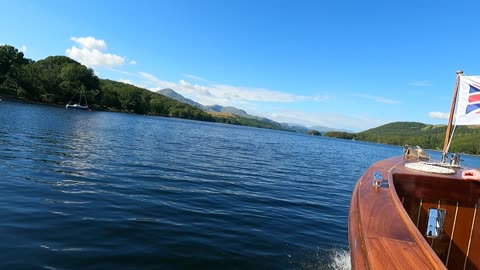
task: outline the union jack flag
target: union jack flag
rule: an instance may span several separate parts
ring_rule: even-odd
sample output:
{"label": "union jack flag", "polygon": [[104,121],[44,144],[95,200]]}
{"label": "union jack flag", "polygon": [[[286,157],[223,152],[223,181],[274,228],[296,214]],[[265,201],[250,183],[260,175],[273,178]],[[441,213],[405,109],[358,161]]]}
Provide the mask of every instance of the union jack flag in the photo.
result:
{"label": "union jack flag", "polygon": [[480,125],[480,76],[461,76],[460,78],[457,104],[457,108],[455,116],[455,123],[458,125]]}
{"label": "union jack flag", "polygon": [[476,85],[475,83],[472,83],[468,86],[470,86],[468,100],[468,104],[466,109],[465,114],[473,113],[477,114],[480,113],[480,85]]}

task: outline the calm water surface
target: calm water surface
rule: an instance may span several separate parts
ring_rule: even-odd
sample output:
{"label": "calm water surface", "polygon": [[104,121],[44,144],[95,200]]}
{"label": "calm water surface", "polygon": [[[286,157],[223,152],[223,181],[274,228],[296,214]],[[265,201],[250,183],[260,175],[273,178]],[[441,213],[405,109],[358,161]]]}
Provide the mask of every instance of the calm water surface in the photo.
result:
{"label": "calm water surface", "polygon": [[[351,192],[357,180],[372,162],[402,153],[399,147],[308,136],[291,133],[210,123],[113,113],[73,111],[62,108],[0,101],[0,188],[3,194],[0,198],[0,269],[343,269],[349,266],[347,231],[348,210]],[[480,160],[475,157],[462,157],[468,165],[480,167]]]}

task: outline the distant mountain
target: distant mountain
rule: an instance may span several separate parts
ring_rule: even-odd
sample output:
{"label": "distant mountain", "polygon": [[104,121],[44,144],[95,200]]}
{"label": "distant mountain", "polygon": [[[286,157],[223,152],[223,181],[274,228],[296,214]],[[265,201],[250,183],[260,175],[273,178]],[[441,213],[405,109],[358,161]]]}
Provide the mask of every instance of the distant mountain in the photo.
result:
{"label": "distant mountain", "polygon": [[180,94],[179,94],[172,89],[168,88],[167,88],[157,91],[157,93],[158,93],[178,101],[184,103],[194,106],[204,111],[211,112],[229,113],[232,114],[245,117],[249,115],[243,110],[233,107],[229,106],[225,107],[220,105],[212,105],[206,106],[192,100],[184,97]]}
{"label": "distant mountain", "polygon": [[184,103],[194,106],[200,109],[204,110],[204,106],[190,99],[184,97],[173,90],[174,89],[167,88],[165,89],[164,89],[157,91],[157,93],[165,96],[178,101]]}
{"label": "distant mountain", "polygon": [[168,88],[157,91],[158,93],[178,101],[189,104],[207,112],[214,112],[232,114],[238,116],[249,118],[254,120],[280,124],[274,121],[267,118],[255,116],[249,114],[245,111],[241,109],[234,107],[230,106],[212,105],[208,105],[206,106],[192,100],[184,97],[173,90],[173,89]]}
{"label": "distant mountain", "polygon": [[329,131],[346,131],[343,130],[325,127],[317,126],[309,128],[305,126],[297,124],[283,123],[279,123],[268,118],[251,115],[245,111],[241,109],[232,106],[210,105],[206,106],[192,100],[184,97],[176,92],[172,89],[168,88],[157,91],[156,92],[173,99],[196,107],[204,111],[209,112],[225,113],[234,115],[250,119],[274,126],[280,126],[287,130],[294,131],[300,133],[306,133],[310,130],[316,130],[322,133]]}
{"label": "distant mountain", "polygon": [[352,133],[353,131],[343,129],[339,129],[333,128],[322,126],[311,126],[310,129],[312,130],[316,130],[322,133],[328,132],[330,131],[345,132]]}
{"label": "distant mountain", "polygon": [[258,127],[263,126],[269,128],[286,130],[291,131],[295,131],[279,123],[274,121],[267,118],[250,115],[245,111],[231,106],[212,105],[206,106],[192,100],[184,97],[173,90],[173,89],[168,88],[157,91],[157,93],[165,96],[180,102],[189,104],[198,108],[206,112],[222,113],[240,117],[245,119],[242,120],[238,119],[236,120],[252,126],[256,126]]}
{"label": "distant mountain", "polygon": [[228,113],[240,116],[245,116],[243,117],[249,116],[246,111],[233,107],[229,106],[225,107],[220,105],[215,105],[205,106],[201,105],[206,109],[203,110],[207,111],[211,111],[218,112]]}
{"label": "distant mountain", "polygon": [[296,132],[301,133],[306,133],[310,130],[315,130],[323,134],[324,133],[333,131],[344,132],[351,132],[351,131],[340,129],[333,128],[322,126],[314,126],[308,127],[303,125],[291,123],[282,123],[283,126],[289,129],[295,130]]}

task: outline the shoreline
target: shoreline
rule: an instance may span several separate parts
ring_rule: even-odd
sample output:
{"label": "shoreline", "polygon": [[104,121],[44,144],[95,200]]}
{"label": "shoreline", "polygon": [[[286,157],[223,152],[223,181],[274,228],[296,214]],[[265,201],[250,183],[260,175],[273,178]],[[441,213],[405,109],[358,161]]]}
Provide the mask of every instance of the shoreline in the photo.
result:
{"label": "shoreline", "polygon": [[29,104],[44,105],[56,107],[66,107],[63,105],[54,103],[50,103],[35,101],[23,99],[15,98],[17,97],[5,96],[0,96],[0,100],[5,101],[23,103]]}

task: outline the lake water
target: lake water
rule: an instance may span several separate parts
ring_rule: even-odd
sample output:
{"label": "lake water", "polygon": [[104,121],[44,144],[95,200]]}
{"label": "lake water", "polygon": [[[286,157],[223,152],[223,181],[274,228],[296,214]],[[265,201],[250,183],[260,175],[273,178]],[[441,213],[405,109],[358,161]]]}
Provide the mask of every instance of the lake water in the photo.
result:
{"label": "lake water", "polygon": [[[350,196],[356,181],[372,162],[403,153],[400,147],[309,136],[286,132],[201,122],[115,113],[74,111],[62,108],[0,101],[0,240],[0,269],[349,269],[347,225]],[[466,156],[464,164],[480,167],[479,158]]]}

